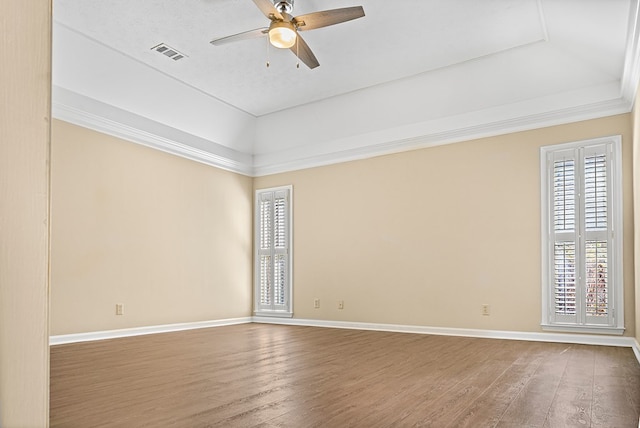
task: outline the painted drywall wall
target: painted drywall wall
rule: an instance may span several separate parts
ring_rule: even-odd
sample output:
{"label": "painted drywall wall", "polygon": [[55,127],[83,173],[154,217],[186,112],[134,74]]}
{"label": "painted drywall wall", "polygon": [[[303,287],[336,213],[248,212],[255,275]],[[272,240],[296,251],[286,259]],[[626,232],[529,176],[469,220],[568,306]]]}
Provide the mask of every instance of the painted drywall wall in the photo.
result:
{"label": "painted drywall wall", "polygon": [[637,315],[640,314],[640,169],[640,107],[638,103],[640,99],[640,92],[637,92],[632,113],[633,129],[633,148],[632,152],[633,162],[633,195],[634,217],[634,231],[633,235],[634,243],[634,258],[635,280],[634,287],[635,307],[636,319],[635,317],[636,340],[640,342],[640,317]]}
{"label": "painted drywall wall", "polygon": [[[52,128],[52,181],[51,292],[51,333],[55,335],[242,317],[251,315],[252,231],[252,179],[125,141],[55,119]],[[116,304],[124,304],[124,315],[116,315]]]}
{"label": "painted drywall wall", "polygon": [[0,427],[48,427],[49,369],[48,324],[49,200],[49,158],[51,69],[50,65],[51,23],[50,1],[24,2],[20,0],[0,1],[0,49],[7,58],[0,68],[0,187]]}
{"label": "painted drywall wall", "polygon": [[[541,146],[609,135],[623,135],[624,212],[625,236],[632,237],[632,122],[630,113],[606,118],[464,142],[340,164],[256,178],[254,189],[293,184],[294,246],[293,277],[294,318],[303,318],[459,328],[471,328],[536,332],[541,330],[540,169],[539,150]],[[633,293],[633,242],[629,239],[624,243],[625,318],[628,335],[634,335],[635,325]],[[490,304],[490,316],[482,316],[482,304]],[[337,300],[344,300],[344,310],[337,309]],[[314,298],[320,298],[320,309],[314,309]]]}

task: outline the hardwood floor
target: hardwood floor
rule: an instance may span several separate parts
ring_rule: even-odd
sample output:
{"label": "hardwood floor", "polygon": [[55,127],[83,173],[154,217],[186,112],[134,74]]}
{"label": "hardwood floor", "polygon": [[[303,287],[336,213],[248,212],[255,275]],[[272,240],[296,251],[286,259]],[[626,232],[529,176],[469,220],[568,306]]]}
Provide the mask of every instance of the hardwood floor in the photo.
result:
{"label": "hardwood floor", "polygon": [[258,324],[232,326],[56,346],[51,347],[50,423],[52,427],[344,427],[637,427],[640,410],[640,366],[629,348],[515,341]]}

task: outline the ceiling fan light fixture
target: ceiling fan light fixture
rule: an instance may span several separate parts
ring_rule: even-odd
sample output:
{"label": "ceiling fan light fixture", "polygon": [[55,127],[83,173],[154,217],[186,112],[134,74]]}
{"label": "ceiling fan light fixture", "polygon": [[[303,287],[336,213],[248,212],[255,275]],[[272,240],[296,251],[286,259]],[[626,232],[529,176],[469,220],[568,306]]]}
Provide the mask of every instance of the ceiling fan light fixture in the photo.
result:
{"label": "ceiling fan light fixture", "polygon": [[288,49],[295,45],[297,35],[293,25],[289,22],[279,21],[281,22],[272,22],[269,29],[269,40],[272,45],[278,48]]}

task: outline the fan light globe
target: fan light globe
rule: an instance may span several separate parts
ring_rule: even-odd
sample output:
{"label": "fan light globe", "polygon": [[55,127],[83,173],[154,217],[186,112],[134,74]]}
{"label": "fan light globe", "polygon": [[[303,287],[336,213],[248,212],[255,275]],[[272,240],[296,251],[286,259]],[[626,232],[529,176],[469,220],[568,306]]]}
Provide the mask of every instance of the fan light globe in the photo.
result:
{"label": "fan light globe", "polygon": [[278,48],[284,48],[282,49],[291,48],[296,42],[296,38],[297,36],[292,24],[288,22],[273,22],[270,27],[268,34],[269,34],[269,40],[272,45]]}

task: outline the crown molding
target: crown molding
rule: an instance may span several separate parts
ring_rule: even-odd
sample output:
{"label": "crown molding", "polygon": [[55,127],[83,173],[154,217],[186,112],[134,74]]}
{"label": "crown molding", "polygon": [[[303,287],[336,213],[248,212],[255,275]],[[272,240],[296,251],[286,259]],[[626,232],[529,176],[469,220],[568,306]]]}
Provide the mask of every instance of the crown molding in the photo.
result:
{"label": "crown molding", "polygon": [[[57,119],[100,132],[132,142],[215,167],[248,176],[253,176],[252,156],[229,148],[216,143],[156,122],[58,87],[53,87],[52,116]],[[207,147],[207,151],[200,147]]]}
{"label": "crown molding", "polygon": [[625,61],[621,83],[621,97],[629,102],[630,106],[629,111],[633,108],[640,78],[640,0],[631,0],[630,7],[627,42],[625,57]]}
{"label": "crown molding", "polygon": [[[501,119],[505,109],[501,108],[499,112],[474,112],[480,119],[472,119],[478,124],[432,132],[416,132],[416,125],[343,139],[335,142],[334,147],[342,147],[334,151],[323,151],[323,146],[309,147],[259,155],[254,155],[254,176],[262,176],[362,159],[412,150],[541,128],[626,113],[630,112],[631,104],[627,99],[620,98],[567,108]],[[467,117],[448,118],[447,123],[467,123],[472,121]],[[438,128],[442,126],[426,123],[423,128]],[[517,105],[507,109],[512,114],[520,109]],[[360,144],[363,140],[373,141],[373,144]]]}
{"label": "crown molding", "polygon": [[237,151],[221,145],[82,96],[60,88],[56,88],[52,104],[52,117],[74,124],[185,158],[247,176],[256,177],[328,165],[406,151],[511,133],[626,113],[632,109],[632,101],[625,97],[581,104],[576,106],[548,111],[543,108],[550,100],[532,100],[527,103],[501,107],[433,121],[338,139],[326,145],[308,145],[278,152],[253,155]]}

